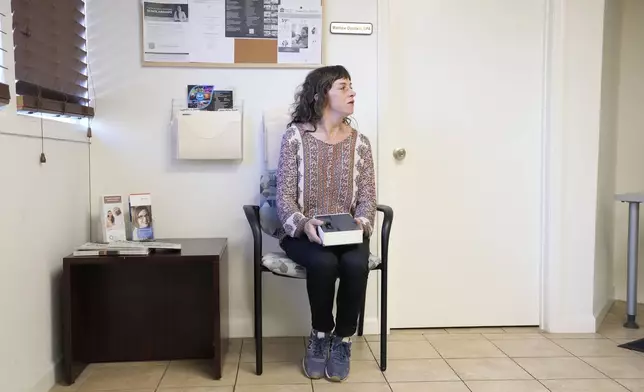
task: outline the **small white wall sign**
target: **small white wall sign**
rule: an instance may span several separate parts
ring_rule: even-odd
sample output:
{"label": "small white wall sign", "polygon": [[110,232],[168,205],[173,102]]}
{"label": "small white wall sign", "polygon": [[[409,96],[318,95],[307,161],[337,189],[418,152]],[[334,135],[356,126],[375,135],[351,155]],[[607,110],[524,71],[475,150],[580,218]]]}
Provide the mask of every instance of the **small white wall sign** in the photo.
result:
{"label": "small white wall sign", "polygon": [[371,35],[373,31],[373,25],[370,23],[364,23],[342,22],[332,22],[330,26],[330,32],[333,34],[338,34],[361,35]]}

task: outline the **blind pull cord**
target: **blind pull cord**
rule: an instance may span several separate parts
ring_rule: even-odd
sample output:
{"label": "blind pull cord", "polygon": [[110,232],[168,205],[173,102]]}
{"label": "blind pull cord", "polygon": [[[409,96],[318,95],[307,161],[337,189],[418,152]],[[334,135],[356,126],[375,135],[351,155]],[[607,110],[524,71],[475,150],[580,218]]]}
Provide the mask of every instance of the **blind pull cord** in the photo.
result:
{"label": "blind pull cord", "polygon": [[41,146],[40,163],[43,164],[47,162],[46,157],[44,150],[44,123],[42,109],[42,92],[40,88],[38,90],[38,107],[40,114],[41,139]]}

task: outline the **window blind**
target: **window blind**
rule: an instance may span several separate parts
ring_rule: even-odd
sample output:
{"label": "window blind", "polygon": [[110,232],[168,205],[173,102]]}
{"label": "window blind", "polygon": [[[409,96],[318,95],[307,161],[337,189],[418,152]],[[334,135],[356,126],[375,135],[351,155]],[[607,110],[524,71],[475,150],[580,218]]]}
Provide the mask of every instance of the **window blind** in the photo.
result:
{"label": "window blind", "polygon": [[93,117],[94,111],[89,102],[88,89],[85,13],[85,0],[12,0],[14,49],[15,57],[16,91],[19,110],[88,117]]}
{"label": "window blind", "polygon": [[0,72],[3,76],[0,80],[0,103],[4,104],[8,104],[10,101],[10,92],[9,87],[5,80],[4,76],[7,69],[5,62],[7,50],[6,50],[5,46],[7,31],[6,33],[7,19],[6,14],[0,13]]}

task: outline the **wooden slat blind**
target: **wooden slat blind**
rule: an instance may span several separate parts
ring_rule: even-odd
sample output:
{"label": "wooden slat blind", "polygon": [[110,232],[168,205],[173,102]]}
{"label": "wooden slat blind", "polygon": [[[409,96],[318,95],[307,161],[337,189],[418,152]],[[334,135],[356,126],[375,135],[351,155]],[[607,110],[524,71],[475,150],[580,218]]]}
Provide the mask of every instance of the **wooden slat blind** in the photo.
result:
{"label": "wooden slat blind", "polygon": [[88,100],[88,88],[85,15],[85,0],[12,0],[14,45],[16,76],[16,94],[22,96],[19,101],[23,109],[91,117],[95,114]]}
{"label": "wooden slat blind", "polygon": [[[5,14],[0,13],[0,72],[5,72],[7,69],[5,61],[7,51],[4,44],[6,42],[7,28],[7,18]],[[0,103],[4,104],[8,104],[11,98],[9,86],[2,80],[0,80]]]}

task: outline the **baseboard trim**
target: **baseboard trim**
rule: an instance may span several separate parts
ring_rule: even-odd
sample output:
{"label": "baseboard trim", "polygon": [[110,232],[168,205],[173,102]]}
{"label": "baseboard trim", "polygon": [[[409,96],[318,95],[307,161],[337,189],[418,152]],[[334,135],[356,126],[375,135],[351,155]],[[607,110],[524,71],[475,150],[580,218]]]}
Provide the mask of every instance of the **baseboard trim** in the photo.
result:
{"label": "baseboard trim", "polygon": [[[270,337],[299,336],[304,336],[308,335],[310,331],[310,327],[307,320],[304,320],[303,323],[295,325],[277,325],[273,322],[269,322],[269,320],[265,320],[263,327],[263,337]],[[230,318],[230,338],[248,338],[254,336],[254,326],[252,318]],[[380,334],[380,323],[377,317],[365,318],[364,329],[364,335]]]}
{"label": "baseboard trim", "polygon": [[550,333],[596,333],[596,318],[591,314],[586,315],[580,315],[577,317],[561,317],[556,319],[554,323],[551,322],[547,324],[545,330]]}
{"label": "baseboard trim", "polygon": [[57,375],[62,374],[62,360],[57,360],[50,368],[41,378],[28,392],[48,392],[55,386],[58,379]]}
{"label": "baseboard trim", "polygon": [[607,300],[600,312],[595,316],[595,326],[596,332],[600,328],[605,318],[610,311],[614,303],[614,300]]}

